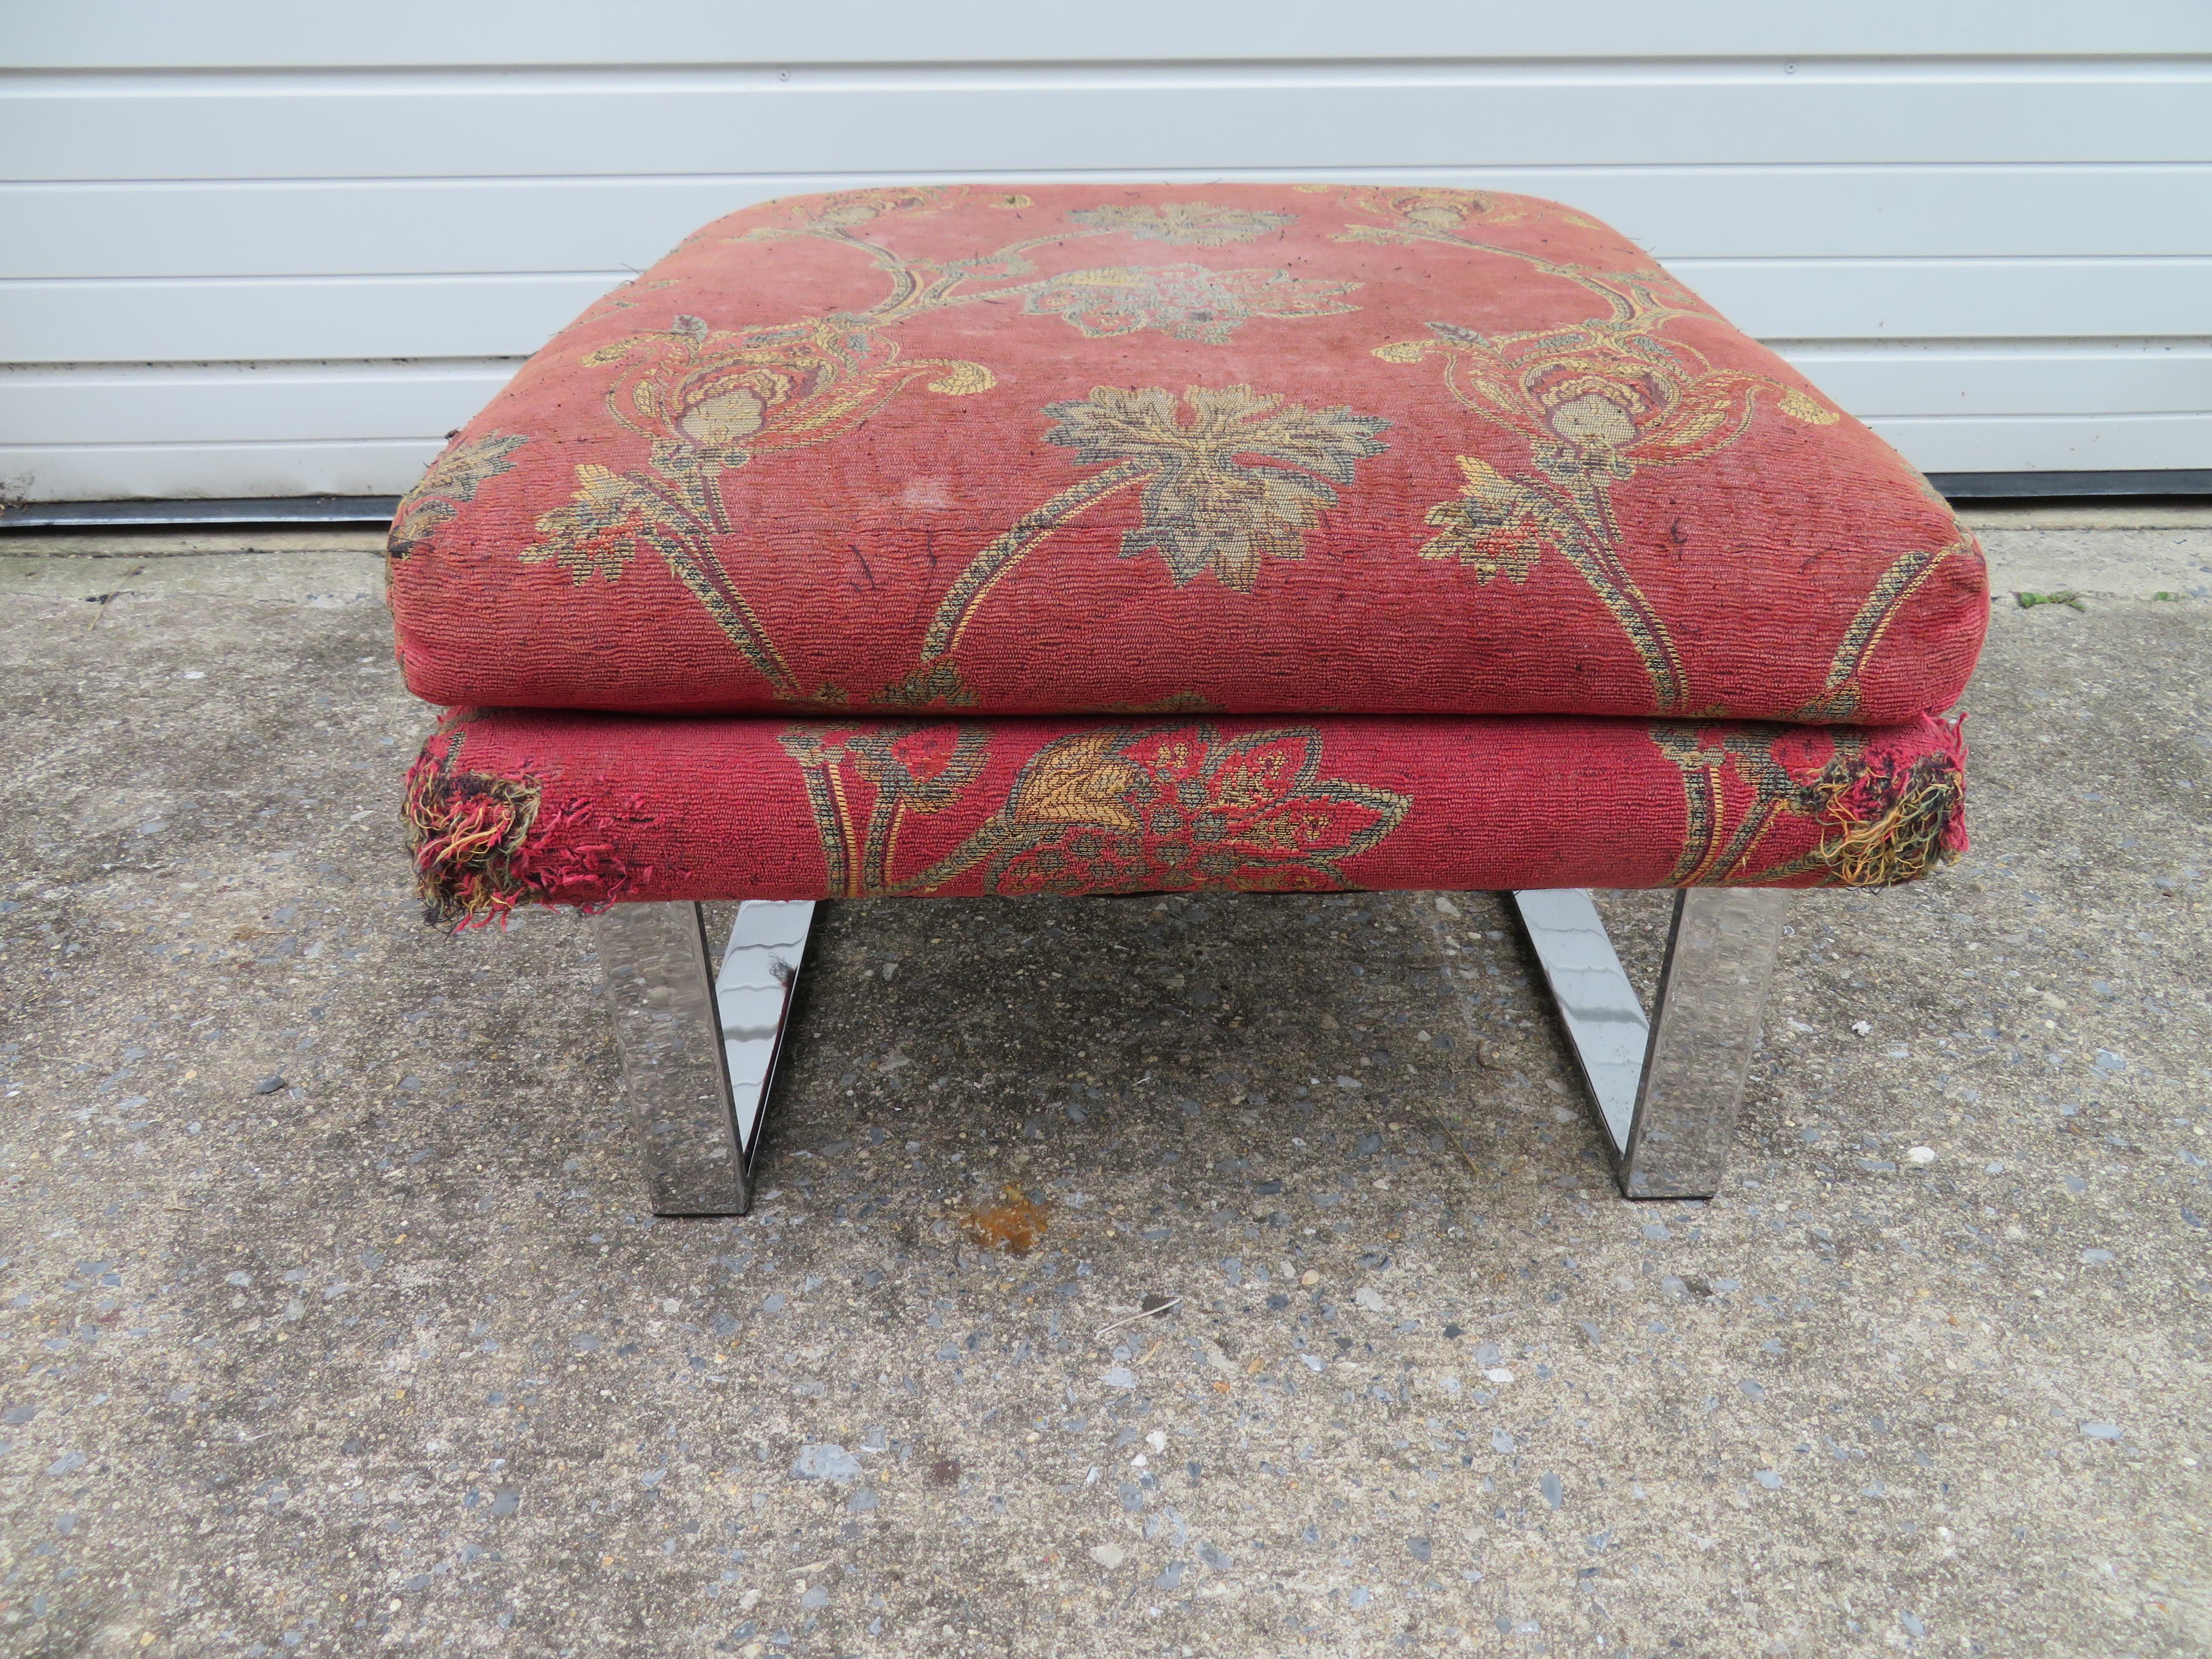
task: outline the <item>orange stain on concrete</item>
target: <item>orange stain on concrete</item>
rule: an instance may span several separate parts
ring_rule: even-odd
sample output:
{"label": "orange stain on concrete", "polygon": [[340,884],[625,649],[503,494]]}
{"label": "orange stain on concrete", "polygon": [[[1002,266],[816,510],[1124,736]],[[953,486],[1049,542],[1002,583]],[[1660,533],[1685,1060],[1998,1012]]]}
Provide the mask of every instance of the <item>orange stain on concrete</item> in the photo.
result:
{"label": "orange stain on concrete", "polygon": [[1028,1254],[1048,1228],[1045,1212],[1028,1199],[1018,1185],[1010,1184],[1004,1188],[1000,1203],[973,1209],[961,1218],[961,1224],[970,1241],[983,1249],[1002,1250],[1016,1256]]}

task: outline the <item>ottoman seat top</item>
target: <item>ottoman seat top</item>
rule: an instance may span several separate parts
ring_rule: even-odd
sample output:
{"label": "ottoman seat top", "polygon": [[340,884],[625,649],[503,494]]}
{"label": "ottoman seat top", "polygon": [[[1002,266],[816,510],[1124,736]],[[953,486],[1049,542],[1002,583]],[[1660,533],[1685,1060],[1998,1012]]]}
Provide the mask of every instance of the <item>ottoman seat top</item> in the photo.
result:
{"label": "ottoman seat top", "polygon": [[766,202],[714,223],[564,330],[456,437],[403,503],[392,532],[391,597],[410,687],[437,703],[678,714],[1363,713],[1604,714],[1881,724],[1949,706],[1966,682],[1987,621],[1986,574],[1972,538],[1894,451],[1609,229],[1563,207],[1522,198],[1436,188],[1251,185],[883,188]]}

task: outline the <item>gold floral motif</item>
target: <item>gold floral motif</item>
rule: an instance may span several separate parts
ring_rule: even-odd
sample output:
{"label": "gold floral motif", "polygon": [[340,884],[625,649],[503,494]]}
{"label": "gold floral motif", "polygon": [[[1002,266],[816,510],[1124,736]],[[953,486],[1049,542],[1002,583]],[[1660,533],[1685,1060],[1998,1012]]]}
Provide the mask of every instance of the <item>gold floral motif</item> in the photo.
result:
{"label": "gold floral motif", "polygon": [[[1190,264],[1037,276],[1028,252],[1077,238],[1128,232],[1133,238],[1214,245],[1255,237],[1295,217],[1187,204],[1139,212],[1078,210],[1077,223],[964,260],[907,259],[858,231],[888,214],[935,212],[965,198],[965,185],[845,191],[791,204],[792,223],[754,226],[736,240],[805,237],[832,242],[866,257],[887,279],[890,291],[872,307],[775,325],[719,332],[697,316],[678,316],[668,331],[633,335],[589,351],[586,365],[625,365],[605,401],[618,424],[650,440],[647,465],[620,472],[588,462],[578,466],[571,501],[538,520],[539,542],[521,553],[525,561],[558,562],[575,581],[618,579],[641,548],[658,554],[783,700],[836,704],[844,695],[832,687],[805,693],[716,556],[714,540],[734,533],[720,489],[721,474],[786,449],[821,443],[846,434],[917,381],[939,396],[975,396],[996,384],[980,362],[904,357],[887,331],[917,316],[976,303],[1023,300],[1027,314],[1059,316],[1094,337],[1158,327],[1179,337],[1219,343],[1247,319],[1316,316],[1353,309],[1336,298],[1358,284],[1312,283],[1275,270],[1216,270]],[[896,704],[957,706],[963,698],[957,676],[936,652],[884,696]],[[1257,520],[1310,521],[1299,494],[1334,502],[1326,483],[1260,479]],[[1239,552],[1231,531],[1206,558],[1232,584],[1248,587],[1261,550],[1282,551],[1279,530]],[[1164,548],[1180,583],[1195,574],[1183,538]],[[1002,208],[1030,206],[1026,198],[986,198]],[[1135,466],[1112,488],[1152,474]]]}
{"label": "gold floral motif", "polygon": [[1095,387],[1089,398],[1046,406],[1057,422],[1046,441],[1074,450],[1078,465],[1136,467],[1143,476],[1142,522],[1124,538],[1124,556],[1159,552],[1179,586],[1209,571],[1232,590],[1250,592],[1263,557],[1301,558],[1304,537],[1322,509],[1338,504],[1337,487],[1352,483],[1356,462],[1383,453],[1387,419],[1354,413],[1344,405],[1314,410],[1244,386],[1188,388],[1182,400],[1191,418],[1185,420],[1165,389]]}
{"label": "gold floral motif", "polygon": [[1504,225],[1544,216],[1582,228],[1602,228],[1598,222],[1557,204],[1516,195],[1443,186],[1359,186],[1346,191],[1340,199],[1347,210],[1371,215],[1390,222],[1386,227],[1350,226],[1336,240],[1358,241],[1447,240],[1470,246],[1460,234],[1474,225]]}
{"label": "gold floral motif", "polygon": [[[780,740],[802,772],[828,869],[828,890],[852,896],[935,893],[984,864],[983,891],[998,895],[1132,893],[1160,890],[1327,891],[1352,886],[1342,863],[1376,846],[1401,823],[1412,802],[1393,792],[1322,776],[1322,740],[1312,728],[1285,728],[1225,738],[1209,724],[1101,728],[1056,738],[1028,758],[998,810],[948,854],[903,878],[896,874],[897,836],[907,812],[935,811],[970,787],[983,766],[981,729],[945,723],[862,727],[808,726],[788,728]],[[864,820],[855,801],[863,785],[871,793]]]}
{"label": "gold floral motif", "polygon": [[1117,743],[1127,733],[1105,729],[1058,740],[1040,752],[1024,769],[1006,810],[1010,823],[1027,826],[1087,825],[1120,832],[1133,832],[1140,827],[1140,819],[1124,797],[1136,776],[1135,769],[1115,753]]}
{"label": "gold floral motif", "polygon": [[1420,556],[1432,559],[1452,557],[1474,572],[1480,585],[1500,574],[1516,584],[1527,580],[1550,536],[1538,504],[1531,501],[1528,490],[1479,459],[1455,457],[1464,481],[1461,496],[1430,507],[1425,521],[1442,532],[1421,546]]}
{"label": "gold floral motif", "polygon": [[434,459],[423,475],[404,495],[396,509],[386,545],[390,558],[403,559],[429,539],[438,526],[451,520],[487,479],[512,469],[514,453],[528,441],[526,436],[494,432],[464,443],[452,445]]}
{"label": "gold floral motif", "polygon": [[[1425,242],[1516,259],[1602,299],[1610,314],[1559,328],[1493,337],[1450,323],[1431,323],[1430,339],[1385,343],[1372,354],[1383,362],[1409,365],[1441,354],[1448,386],[1462,404],[1504,426],[1526,441],[1537,477],[1511,477],[1482,459],[1460,456],[1461,495],[1430,508],[1425,521],[1440,532],[1421,547],[1424,557],[1457,559],[1485,583],[1498,575],[1524,581],[1547,547],[1570,559],[1629,638],[1653,684],[1657,709],[1677,714],[1690,707],[1683,666],[1668,627],[1626,568],[1611,492],[1641,471],[1704,459],[1741,439],[1761,404],[1805,425],[1834,424],[1840,412],[1804,389],[1745,371],[1715,368],[1697,349],[1662,332],[1676,318],[1711,315],[1709,308],[1659,270],[1599,272],[1463,235],[1463,223],[1510,202],[1516,212],[1545,211],[1583,226],[1593,222],[1552,205],[1510,198],[1456,204],[1458,193],[1361,191],[1346,201],[1390,222],[1349,227],[1339,240],[1378,243]],[[1901,554],[1880,580],[1844,635],[1821,695],[1802,713],[1806,720],[1849,719],[1857,708],[1856,677],[1899,607],[1934,568],[1970,543]]]}
{"label": "gold floral motif", "polygon": [[968,194],[965,185],[871,187],[794,198],[788,207],[789,216],[808,228],[847,229],[889,214],[904,212],[937,212],[957,204]]}
{"label": "gold floral motif", "polygon": [[1075,451],[1078,465],[1105,467],[1026,514],[969,562],[940,605],[924,642],[925,661],[947,655],[986,594],[1028,554],[1080,513],[1123,489],[1142,487],[1140,522],[1121,539],[1123,557],[1158,553],[1179,587],[1210,572],[1227,588],[1249,592],[1265,558],[1302,558],[1305,534],[1352,479],[1356,462],[1382,453],[1389,422],[1340,407],[1315,410],[1241,386],[1187,389],[1181,404],[1164,388],[1095,387],[1087,399],[1054,403],[1044,410],[1055,422],[1045,441]]}
{"label": "gold floral motif", "polygon": [[[1744,867],[1777,816],[1787,811],[1812,815],[1820,801],[1809,786],[1801,785],[1775,756],[1775,742],[1790,734],[1787,727],[1764,724],[1718,731],[1704,725],[1655,726],[1651,736],[1656,745],[1683,774],[1686,823],[1682,853],[1663,884],[1671,886],[1749,884],[1785,879],[1816,866],[1811,855],[1753,874]],[[1751,790],[1750,802],[1730,829],[1726,779],[1731,775]],[[1836,733],[1838,753],[1856,754],[1860,744],[1855,733]]]}
{"label": "gold floral motif", "polygon": [[1225,343],[1237,326],[1253,319],[1283,319],[1346,313],[1357,308],[1336,299],[1360,284],[1302,280],[1279,270],[1217,270],[1193,264],[1075,270],[1028,289],[1024,303],[1027,313],[1060,315],[1088,337],[1112,337],[1154,328],[1176,337],[1216,344]]}
{"label": "gold floral motif", "polygon": [[947,360],[902,359],[898,347],[866,319],[838,313],[800,325],[717,333],[696,317],[682,316],[666,333],[631,337],[592,352],[587,361],[638,366],[608,393],[607,408],[620,425],[650,440],[648,466],[619,474],[592,463],[578,465],[573,500],[537,520],[540,541],[522,551],[526,562],[556,562],[580,584],[595,575],[616,580],[641,547],[658,554],[781,696],[802,701],[804,693],[714,550],[714,539],[733,531],[720,491],[720,474],[775,451],[823,442],[848,432],[917,379],[940,395],[969,395],[988,389],[994,379],[980,364]]}
{"label": "gold floral motif", "polygon": [[1322,776],[1322,741],[1311,728],[1279,729],[1226,738],[1208,724],[1087,732],[1059,740],[1031,757],[999,820],[981,833],[993,839],[985,891],[1000,896],[1127,894],[1160,890],[1333,891],[1352,887],[1342,863],[1380,844],[1401,822],[1412,801],[1391,792]]}
{"label": "gold floral motif", "polygon": [[651,440],[667,465],[736,467],[769,451],[820,443],[851,430],[904,386],[919,379],[940,395],[963,396],[989,390],[994,379],[980,363],[944,359],[902,360],[900,347],[865,315],[836,313],[803,324],[732,332],[714,332],[697,317],[679,316],[667,333],[632,337],[588,355],[586,362],[643,362],[609,394],[609,410],[621,425]]}
{"label": "gold floral motif", "polygon": [[[828,891],[851,896],[886,893],[900,830],[908,812],[932,813],[956,799],[980,775],[988,743],[982,727],[937,725],[901,724],[867,727],[798,726],[781,732],[779,743],[801,769],[828,868]],[[865,824],[856,822],[843,771],[848,764],[873,793]]]}
{"label": "gold floral motif", "polygon": [[1716,368],[1695,349],[1660,332],[1669,320],[1687,314],[1688,298],[1663,277],[1594,273],[1549,267],[1607,301],[1611,315],[1534,332],[1492,337],[1450,323],[1431,323],[1431,339],[1388,343],[1374,351],[1382,361],[1406,365],[1441,356],[1447,386],[1462,404],[1524,441],[1537,477],[1514,478],[1480,458],[1461,456],[1462,494],[1430,509],[1426,521],[1441,532],[1421,547],[1423,557],[1458,559],[1485,582],[1499,574],[1522,582],[1548,546],[1571,562],[1628,636],[1651,680],[1661,712],[1680,712],[1688,696],[1681,660],[1667,625],[1627,570],[1611,492],[1641,471],[1705,459],[1741,438],[1762,400],[1794,421],[1832,424],[1838,414],[1796,387],[1743,371]]}
{"label": "gold floral motif", "polygon": [[1492,223],[1508,222],[1527,216],[1520,198],[1504,198],[1514,205],[1501,210],[1500,198],[1488,192],[1467,189],[1427,186],[1382,187],[1358,187],[1346,191],[1340,200],[1347,210],[1374,214],[1401,224],[1427,230],[1458,232],[1474,219]]}
{"label": "gold floral motif", "polygon": [[1200,202],[1149,204],[1112,204],[1070,211],[1066,216],[1070,222],[1093,228],[1128,234],[1133,240],[1210,247],[1253,240],[1295,223],[1297,216],[1268,210],[1228,208]]}

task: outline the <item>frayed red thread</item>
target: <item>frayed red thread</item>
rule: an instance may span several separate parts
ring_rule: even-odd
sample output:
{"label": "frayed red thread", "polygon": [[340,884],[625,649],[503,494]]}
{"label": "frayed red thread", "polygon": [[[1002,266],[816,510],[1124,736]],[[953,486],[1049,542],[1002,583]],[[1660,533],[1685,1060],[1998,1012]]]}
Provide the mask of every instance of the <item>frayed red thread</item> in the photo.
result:
{"label": "frayed red thread", "polygon": [[1896,757],[1886,751],[1835,756],[1810,788],[1828,821],[1817,854],[1843,885],[1878,886],[1909,882],[1955,860],[1970,845],[1964,820],[1964,747],[1960,724],[1932,723],[1942,735],[1943,745],[1900,767]]}
{"label": "frayed red thread", "polygon": [[[605,839],[578,840],[579,834],[604,830],[603,816],[590,799],[574,799],[547,808],[541,781],[527,775],[512,778],[455,769],[459,737],[447,732],[433,739],[407,774],[404,813],[410,828],[417,885],[428,921],[461,929],[505,922],[519,904],[570,904],[588,913],[605,908],[653,877],[651,867],[629,866]],[[632,817],[647,822],[641,797],[625,803]]]}
{"label": "frayed red thread", "polygon": [[501,917],[532,896],[518,857],[538,817],[543,793],[535,781],[503,779],[478,773],[452,773],[446,769],[453,757],[451,746],[434,742],[408,770],[403,812],[409,827],[418,893],[423,901],[426,920],[458,927],[474,927]]}

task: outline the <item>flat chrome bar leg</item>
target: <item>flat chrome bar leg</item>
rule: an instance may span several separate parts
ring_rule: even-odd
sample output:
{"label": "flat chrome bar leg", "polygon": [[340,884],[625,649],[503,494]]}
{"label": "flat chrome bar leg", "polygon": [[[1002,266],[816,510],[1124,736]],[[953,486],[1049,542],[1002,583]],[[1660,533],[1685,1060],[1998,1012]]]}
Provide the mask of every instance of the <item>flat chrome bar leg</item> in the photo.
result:
{"label": "flat chrome bar leg", "polygon": [[605,991],[613,1016],[629,1109],[652,1210],[656,1215],[743,1214],[750,1203],[699,904],[687,902],[621,903],[592,918]]}
{"label": "flat chrome bar leg", "polygon": [[615,1044],[622,1054],[622,1078],[646,1180],[646,1200],[653,1214],[744,1214],[751,1202],[732,1100],[706,951],[706,919],[698,905],[617,905],[590,919],[599,937],[599,971],[615,1019]]}
{"label": "flat chrome bar leg", "polygon": [[1589,892],[1583,890],[1516,890],[1515,898],[1598,1112],[1616,1167],[1631,1139],[1649,1038],[1648,1022],[1633,987],[1626,977]]}
{"label": "flat chrome bar leg", "polygon": [[1573,890],[1519,892],[1515,896],[1605,1127],[1620,1188],[1630,1198],[1706,1197],[1718,1190],[1776,961],[1787,893],[1774,890],[1699,888],[1678,892],[1653,1019],[1647,1023],[1587,893]]}
{"label": "flat chrome bar leg", "polygon": [[815,908],[812,901],[746,901],[739,905],[714,987],[743,1177],[749,1183]]}
{"label": "flat chrome bar leg", "polygon": [[622,904],[592,918],[651,1210],[661,1216],[744,1214],[750,1207],[751,1170],[813,909],[811,902],[748,902],[739,906],[718,981],[712,976],[702,906],[688,902]]}
{"label": "flat chrome bar leg", "polygon": [[1717,1191],[1726,1168],[1749,1066],[1759,1041],[1789,896],[1784,890],[1697,888],[1678,893],[1632,1130],[1617,1172],[1623,1192],[1632,1198],[1707,1197]]}

